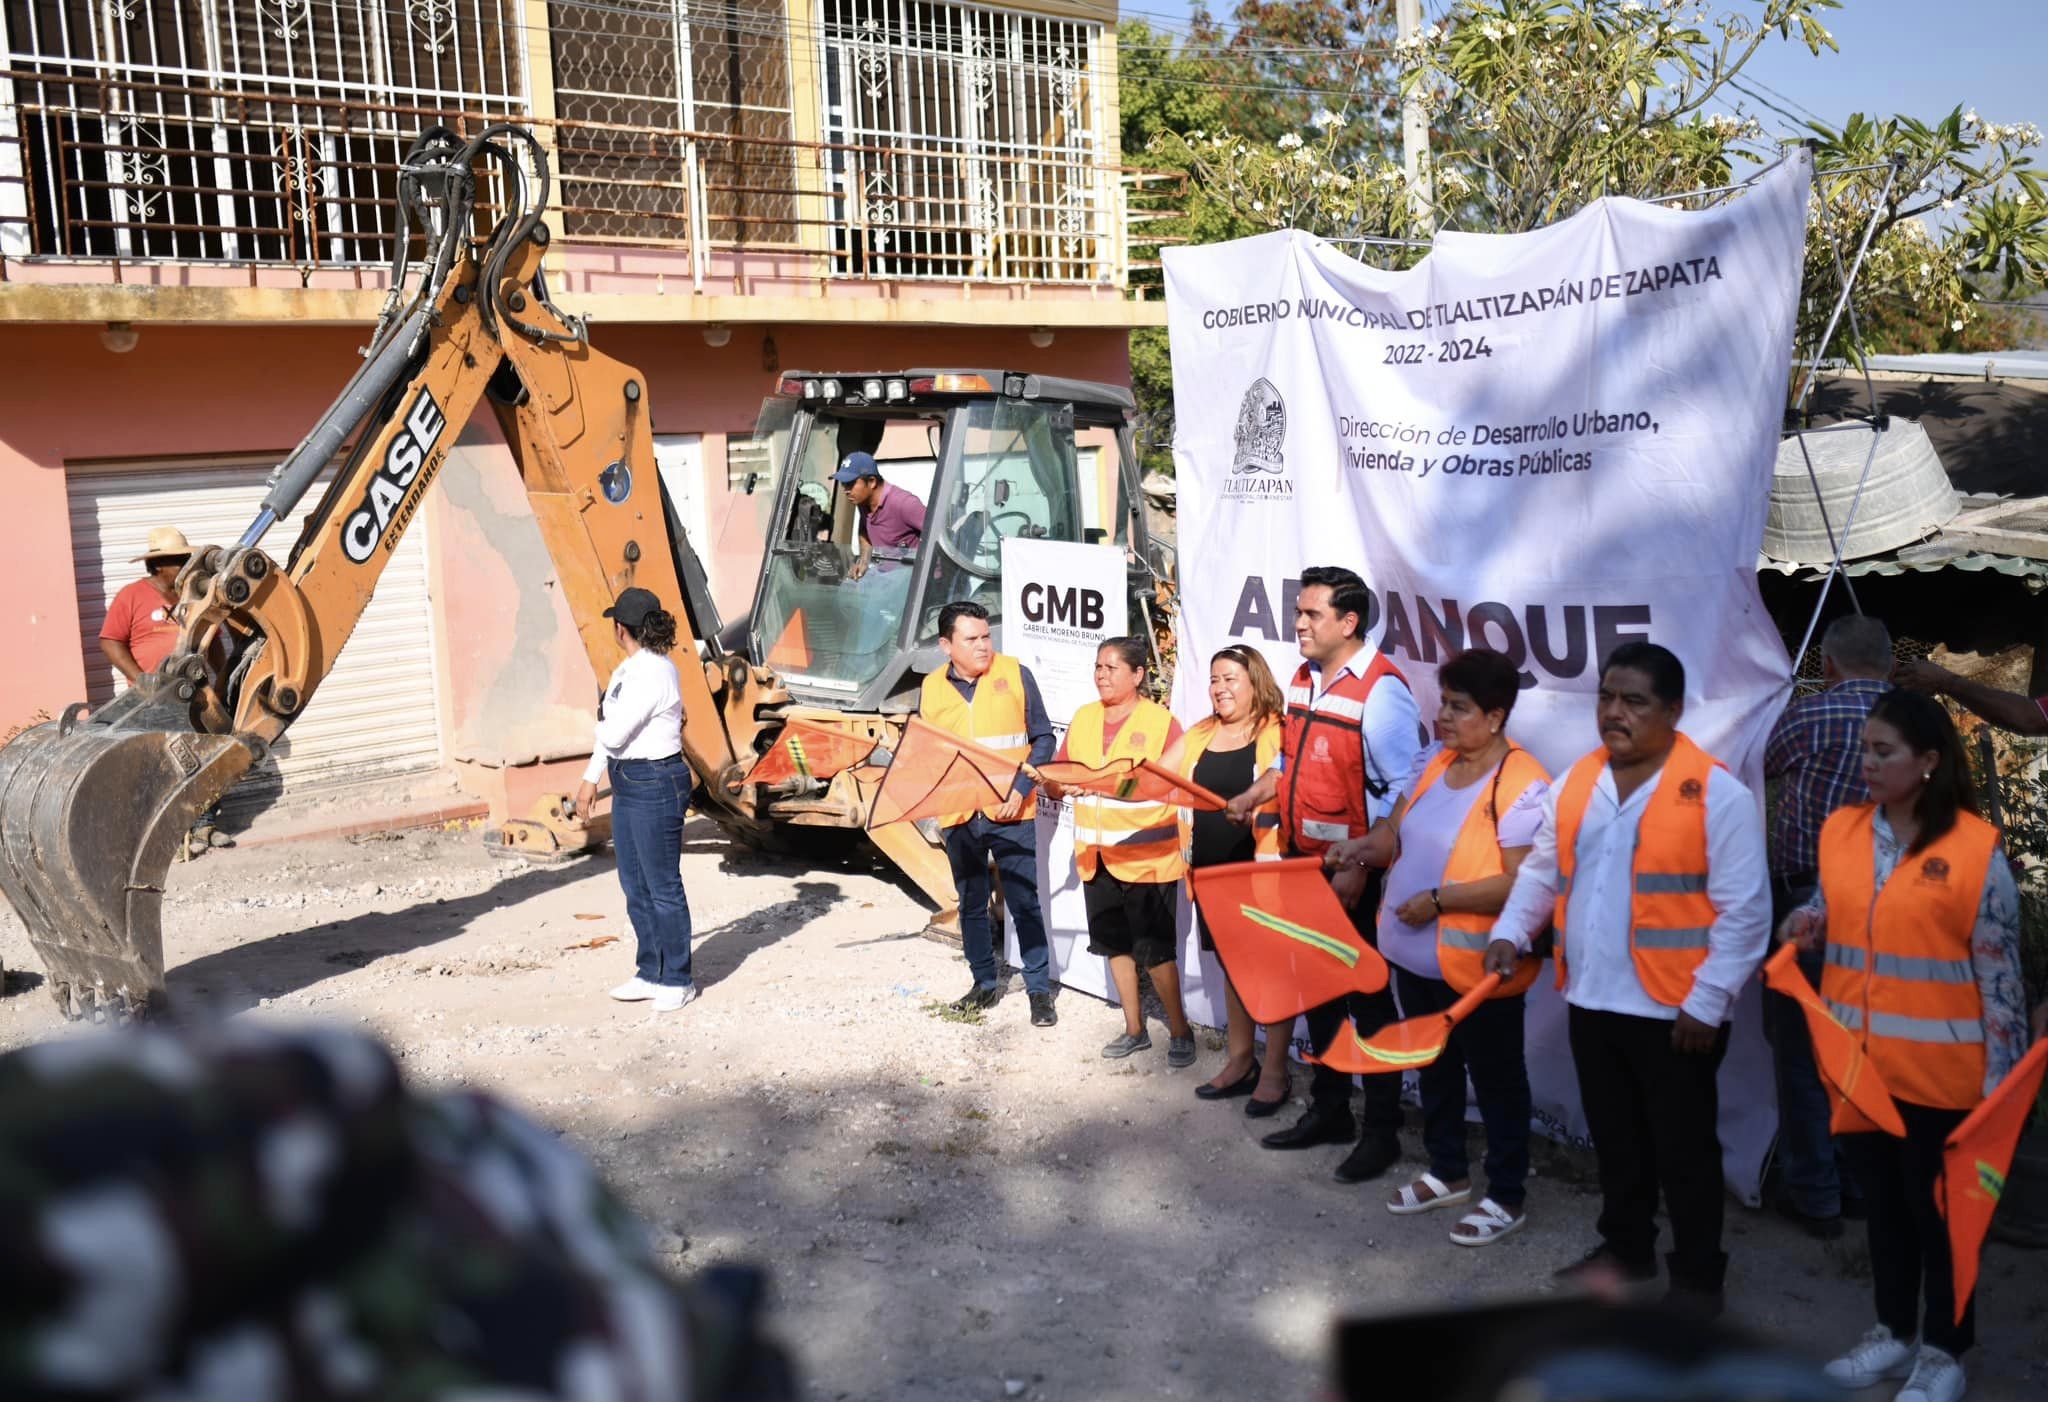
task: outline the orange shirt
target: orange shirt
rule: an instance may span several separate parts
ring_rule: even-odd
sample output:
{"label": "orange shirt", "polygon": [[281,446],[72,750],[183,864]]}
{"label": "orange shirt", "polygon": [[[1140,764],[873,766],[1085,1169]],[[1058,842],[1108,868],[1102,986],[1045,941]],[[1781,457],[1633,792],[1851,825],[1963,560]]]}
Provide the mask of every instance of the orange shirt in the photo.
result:
{"label": "orange shirt", "polygon": [[126,643],[143,673],[151,672],[172,649],[179,635],[180,626],[171,616],[171,605],[167,603],[151,578],[145,577],[126,585],[113,600],[99,634],[102,639],[111,639]]}

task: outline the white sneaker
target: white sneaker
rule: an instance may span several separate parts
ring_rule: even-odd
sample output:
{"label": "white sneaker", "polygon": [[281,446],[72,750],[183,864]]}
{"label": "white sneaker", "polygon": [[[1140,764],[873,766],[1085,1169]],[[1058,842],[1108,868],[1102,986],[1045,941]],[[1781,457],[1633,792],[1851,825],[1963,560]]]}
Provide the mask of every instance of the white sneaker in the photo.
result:
{"label": "white sneaker", "polygon": [[1966,1382],[1964,1371],[1959,1361],[1939,1348],[1923,1344],[1905,1386],[1896,1396],[1896,1402],[1957,1402],[1964,1394]]}
{"label": "white sneaker", "polygon": [[694,984],[679,986],[657,986],[653,992],[653,1011],[658,1014],[679,1011],[698,997],[698,988]]}
{"label": "white sneaker", "polygon": [[610,990],[609,996],[615,1000],[623,1002],[635,1002],[655,999],[661,991],[661,987],[636,976]]}
{"label": "white sneaker", "polygon": [[1832,1382],[1847,1389],[1862,1389],[1882,1381],[1905,1378],[1914,1368],[1916,1346],[1913,1341],[1899,1339],[1882,1323],[1871,1328],[1856,1346],[1825,1366],[1825,1376]]}

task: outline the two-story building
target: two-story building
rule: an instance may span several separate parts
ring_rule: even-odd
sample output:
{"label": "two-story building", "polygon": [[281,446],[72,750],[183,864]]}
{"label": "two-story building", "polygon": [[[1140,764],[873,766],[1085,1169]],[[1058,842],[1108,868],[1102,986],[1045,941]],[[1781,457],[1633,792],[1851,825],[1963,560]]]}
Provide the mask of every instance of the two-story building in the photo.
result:
{"label": "two-story building", "polygon": [[[592,322],[594,343],[646,374],[663,478],[711,571],[722,612],[745,611],[774,470],[755,415],[781,370],[999,366],[1128,384],[1128,331],[1163,322],[1163,305],[1133,292],[1147,202],[1118,148],[1114,3],[1026,0],[1003,8],[922,0],[0,0],[0,477],[9,518],[0,571],[11,604],[0,616],[0,735],[120,685],[96,645],[103,613],[152,525],[178,526],[196,543],[232,543],[252,516],[264,476],[342,387],[384,299],[399,159],[423,126],[515,121],[534,129],[548,154],[551,285],[559,302]],[[267,792],[404,798],[416,778],[455,772],[470,793],[515,805],[585,752],[594,684],[496,425],[485,415],[468,425],[339,665],[284,747]],[[1082,490],[1108,497],[1116,464],[1087,461]]]}

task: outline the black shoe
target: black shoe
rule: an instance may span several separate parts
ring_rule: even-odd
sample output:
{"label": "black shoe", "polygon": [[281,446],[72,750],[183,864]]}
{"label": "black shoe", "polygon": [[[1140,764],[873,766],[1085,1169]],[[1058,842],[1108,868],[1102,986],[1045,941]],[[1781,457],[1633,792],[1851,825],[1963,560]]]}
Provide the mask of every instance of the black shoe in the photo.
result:
{"label": "black shoe", "polygon": [[1356,1133],[1356,1125],[1348,1109],[1327,1109],[1312,1104],[1308,1111],[1290,1128],[1265,1135],[1260,1142],[1266,1148],[1278,1150],[1299,1150],[1326,1144],[1349,1144]]}
{"label": "black shoe", "polygon": [[1723,1285],[1728,1257],[1721,1253],[1714,1262],[1703,1269],[1681,1270],[1673,1254],[1667,1253],[1665,1260],[1671,1283],[1663,1300],[1665,1308],[1697,1320],[1710,1321],[1719,1317],[1725,1309]]}
{"label": "black shoe", "polygon": [[1822,1241],[1832,1241],[1840,1239],[1844,1234],[1843,1217],[1839,1215],[1822,1217],[1808,1214],[1800,1210],[1787,1199],[1781,1197],[1776,1204],[1778,1214],[1802,1228],[1809,1236]]}
{"label": "black shoe", "polygon": [[1333,1175],[1336,1181],[1349,1184],[1361,1183],[1377,1178],[1402,1157],[1397,1136],[1368,1133],[1335,1169]]}
{"label": "black shoe", "polygon": [[1291,1093],[1275,1101],[1264,1101],[1254,1096],[1246,1100],[1244,1112],[1247,1118],[1260,1119],[1272,1117],[1291,1102]]}
{"label": "black shoe", "polygon": [[1623,1257],[1604,1241],[1585,1253],[1581,1259],[1554,1272],[1554,1278],[1571,1281],[1594,1275],[1613,1275],[1628,1283],[1638,1283],[1656,1279],[1658,1272],[1654,1257],[1632,1262]]}
{"label": "black shoe", "polygon": [[962,1012],[982,1011],[994,1007],[1001,999],[1003,990],[1000,985],[985,986],[977,985],[951,1005],[954,1010]]}
{"label": "black shoe", "polygon": [[1718,1319],[1725,1310],[1725,1296],[1720,1290],[1706,1290],[1672,1284],[1663,1298],[1663,1306],[1667,1310],[1694,1320],[1704,1322]]}
{"label": "black shoe", "polygon": [[1209,1083],[1204,1083],[1195,1087],[1194,1094],[1199,1100],[1210,1101],[1231,1099],[1250,1095],[1257,1085],[1261,1072],[1261,1064],[1255,1060],[1246,1074],[1237,1081],[1226,1086],[1219,1088]]}
{"label": "black shoe", "polygon": [[1050,1027],[1056,1025],[1058,1018],[1054,1005],[1053,994],[1047,993],[1029,993],[1030,1014],[1031,1024],[1036,1027]]}

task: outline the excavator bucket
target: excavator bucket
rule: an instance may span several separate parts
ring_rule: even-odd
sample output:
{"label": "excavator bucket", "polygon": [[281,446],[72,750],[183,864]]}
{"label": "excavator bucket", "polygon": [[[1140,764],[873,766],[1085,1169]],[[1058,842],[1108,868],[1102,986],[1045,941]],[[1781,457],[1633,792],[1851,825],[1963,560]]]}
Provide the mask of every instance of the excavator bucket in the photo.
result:
{"label": "excavator bucket", "polygon": [[25,925],[66,1016],[102,1020],[144,1016],[163,1004],[164,972],[160,922],[164,877],[190,826],[256,761],[256,750],[237,737],[193,731],[183,705],[150,702],[130,692],[91,720],[77,723],[75,706],[61,720],[33,727],[0,749],[0,887]]}

